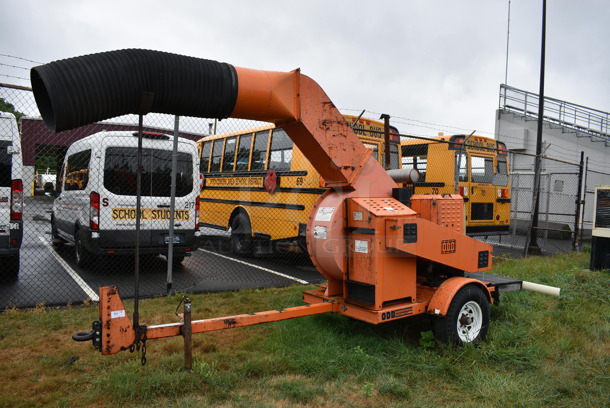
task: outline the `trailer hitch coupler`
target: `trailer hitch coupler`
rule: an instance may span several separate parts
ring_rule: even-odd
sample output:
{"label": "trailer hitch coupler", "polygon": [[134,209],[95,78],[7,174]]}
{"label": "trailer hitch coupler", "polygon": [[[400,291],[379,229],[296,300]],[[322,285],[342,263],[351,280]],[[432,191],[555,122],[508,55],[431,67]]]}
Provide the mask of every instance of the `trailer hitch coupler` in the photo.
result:
{"label": "trailer hitch coupler", "polygon": [[78,342],[82,342],[92,340],[94,339],[95,333],[92,329],[91,331],[84,331],[73,334],[72,337],[73,340]]}
{"label": "trailer hitch coupler", "polygon": [[101,350],[101,345],[102,325],[101,321],[94,321],[92,324],[92,331],[84,331],[78,332],[72,335],[72,339],[77,342],[92,341],[93,345],[96,349]]}

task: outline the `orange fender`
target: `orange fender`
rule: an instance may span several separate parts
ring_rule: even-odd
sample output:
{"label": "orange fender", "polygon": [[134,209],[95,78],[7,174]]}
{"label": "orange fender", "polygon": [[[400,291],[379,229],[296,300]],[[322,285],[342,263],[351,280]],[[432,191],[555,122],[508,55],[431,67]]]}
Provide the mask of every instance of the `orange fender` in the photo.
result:
{"label": "orange fender", "polygon": [[486,295],[490,303],[492,303],[492,297],[489,290],[481,281],[474,279],[462,277],[454,277],[448,279],[440,285],[432,297],[428,305],[427,313],[439,316],[444,316],[446,315],[454,297],[460,289],[469,284],[474,284],[480,287]]}

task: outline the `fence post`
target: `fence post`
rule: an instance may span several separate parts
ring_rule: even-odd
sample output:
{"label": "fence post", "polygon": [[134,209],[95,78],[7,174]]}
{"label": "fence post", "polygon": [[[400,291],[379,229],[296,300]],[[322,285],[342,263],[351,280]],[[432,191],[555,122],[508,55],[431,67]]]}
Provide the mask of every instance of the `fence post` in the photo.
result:
{"label": "fence post", "polygon": [[[581,151],[580,161],[579,166],[578,183],[575,214],[574,231],[573,239],[572,248],[575,252],[577,249],[577,244],[580,239],[581,232],[579,228],[581,212],[581,204],[584,177],[584,151]],[[580,250],[579,246],[578,250]]]}

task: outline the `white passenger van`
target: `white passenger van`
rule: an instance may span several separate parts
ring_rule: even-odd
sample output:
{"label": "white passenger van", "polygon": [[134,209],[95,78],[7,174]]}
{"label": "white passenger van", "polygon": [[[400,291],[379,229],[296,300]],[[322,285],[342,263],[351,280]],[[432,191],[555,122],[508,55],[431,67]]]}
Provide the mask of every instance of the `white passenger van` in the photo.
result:
{"label": "white passenger van", "polygon": [[23,202],[22,161],[20,137],[15,117],[12,113],[0,112],[0,282],[13,280],[17,279],[19,273],[20,257],[19,253],[23,234]]}
{"label": "white passenger van", "polygon": [[[67,242],[74,244],[76,261],[79,266],[86,266],[98,256],[106,254],[134,254],[136,241],[136,196],[138,133],[130,131],[99,132],[75,142],[68,148],[57,184],[52,214],[52,230],[53,244],[57,246]],[[143,136],[141,192],[140,254],[168,254],[173,136],[145,132]],[[195,142],[179,137],[176,176],[176,193],[174,219],[173,262],[179,263],[196,248],[199,234],[199,198],[201,178],[198,169],[198,152]]]}

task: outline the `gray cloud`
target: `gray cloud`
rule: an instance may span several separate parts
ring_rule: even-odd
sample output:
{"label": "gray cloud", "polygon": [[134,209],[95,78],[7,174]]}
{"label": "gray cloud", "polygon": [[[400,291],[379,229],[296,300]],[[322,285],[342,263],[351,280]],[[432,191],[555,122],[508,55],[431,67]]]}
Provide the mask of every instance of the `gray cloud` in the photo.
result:
{"label": "gray cloud", "polygon": [[[320,0],[303,2],[272,0],[245,1],[123,1],[87,2],[76,0],[37,1],[33,0],[5,0],[0,3],[0,53],[43,62],[96,52],[133,47],[153,49],[228,62],[241,67],[285,71],[300,67],[303,73],[318,81],[339,108],[388,113],[402,122],[401,131],[431,135],[440,130],[471,129],[487,135],[493,133],[499,86],[504,81],[508,1],[473,0],[469,1],[324,1]],[[610,3],[604,0],[548,1],[546,95],[606,111],[610,110],[607,45],[610,32],[607,18],[610,14]],[[512,0],[508,81],[510,85],[533,92],[538,92],[541,15],[541,1]],[[29,68],[36,64],[0,56],[0,82],[24,85],[29,83],[13,77],[29,77],[29,72],[5,65],[17,65]]]}

